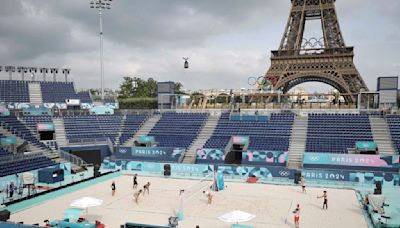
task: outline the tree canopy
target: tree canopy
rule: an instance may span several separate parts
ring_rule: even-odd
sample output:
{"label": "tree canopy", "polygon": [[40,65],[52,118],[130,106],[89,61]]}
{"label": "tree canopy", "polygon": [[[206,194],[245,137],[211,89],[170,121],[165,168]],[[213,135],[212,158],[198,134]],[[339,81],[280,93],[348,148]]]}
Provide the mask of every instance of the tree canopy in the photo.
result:
{"label": "tree canopy", "polygon": [[[120,98],[124,99],[129,98],[153,98],[157,96],[157,84],[158,82],[152,78],[148,78],[147,80],[144,80],[138,77],[124,77],[122,82],[120,86],[119,97]],[[181,90],[183,86],[180,82],[176,82],[174,85],[174,90],[175,94],[180,94],[184,93]]]}

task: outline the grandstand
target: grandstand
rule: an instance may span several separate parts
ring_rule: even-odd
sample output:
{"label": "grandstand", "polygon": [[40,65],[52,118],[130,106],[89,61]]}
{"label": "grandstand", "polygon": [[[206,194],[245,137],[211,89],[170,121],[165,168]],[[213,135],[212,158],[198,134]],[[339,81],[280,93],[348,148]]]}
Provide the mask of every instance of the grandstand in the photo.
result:
{"label": "grandstand", "polygon": [[208,140],[203,147],[205,148],[224,149],[232,136],[238,135],[249,136],[250,138],[249,150],[261,150],[284,151],[288,150],[290,134],[294,115],[290,114],[275,114],[273,113],[268,121],[244,121],[230,120],[230,113],[223,113],[220,118],[212,136]]}
{"label": "grandstand", "polygon": [[393,141],[393,143],[394,147],[395,145],[396,151],[400,152],[400,116],[398,115],[390,115],[386,117],[386,120],[390,129],[390,131],[391,137]]}
{"label": "grandstand", "polygon": [[[76,92],[73,82],[61,82],[39,81],[32,81],[10,80],[0,80],[0,101],[8,103],[32,103],[32,102],[36,94],[40,94],[40,99],[39,103],[64,103],[68,99],[79,99],[83,103],[92,103],[92,101],[90,93],[86,91],[80,92]],[[34,89],[30,88],[31,85],[39,85],[39,87],[35,87]]]}
{"label": "grandstand", "polygon": [[166,147],[173,147],[188,148],[190,144],[194,141],[203,125],[208,117],[208,113],[164,113],[161,118],[150,132],[148,136],[154,136],[159,146]]}
{"label": "grandstand", "polygon": [[[158,175],[185,178],[188,174],[193,178],[207,176],[215,163],[229,180],[244,180],[255,177],[261,183],[277,183],[289,185],[295,181],[299,172],[306,177],[308,184],[320,187],[327,187],[319,181],[324,180],[331,187],[351,186],[360,192],[359,197],[364,197],[373,186],[377,180],[383,181],[386,189],[391,189],[400,183],[398,153],[400,138],[399,115],[388,115],[384,117],[353,111],[304,112],[275,110],[242,110],[241,112],[229,110],[177,110],[175,111],[145,111],[137,113],[121,112],[115,114],[90,115],[86,112],[70,115],[50,115],[46,112],[33,115],[28,113],[16,112],[0,117],[0,139],[16,138],[16,145],[0,146],[0,176],[12,180],[13,175],[28,172],[37,173],[43,169],[56,169],[62,164],[71,164],[71,173],[67,172],[69,185],[73,180],[73,176],[78,179],[81,172],[87,173],[88,162],[95,165],[94,173],[107,171],[122,170],[128,175],[138,171],[142,175]],[[90,95],[86,92],[75,93],[74,83],[56,82],[39,82],[42,103],[63,103],[67,99],[79,99],[83,102],[91,102]],[[6,92],[0,94],[6,103],[30,102],[32,88],[29,82],[1,80],[2,85]],[[229,152],[227,150],[234,137],[248,139],[248,145],[237,156],[241,156],[241,164],[225,164],[224,160]],[[38,124],[46,124],[54,126],[54,138],[50,140],[41,140]],[[379,146],[368,154],[358,154],[356,146],[358,142],[374,142]],[[138,143],[141,136],[155,141],[148,144]],[[4,202],[9,205],[14,205],[13,198],[8,198]],[[298,160],[292,160],[293,153],[297,153]],[[262,220],[255,220],[253,224],[263,224]],[[15,97],[6,95],[10,93],[19,94]],[[385,194],[392,197],[391,193],[384,190]],[[393,151],[386,144],[393,144]],[[277,221],[278,226],[286,225]]]}
{"label": "grandstand", "polygon": [[349,148],[354,148],[357,141],[373,141],[372,133],[368,115],[350,114],[310,114],[308,117],[308,126],[307,137],[306,152],[333,153],[348,153]]}
{"label": "grandstand", "polygon": [[[91,0],[86,9],[95,9],[101,32],[94,34],[88,23],[89,19],[67,20],[62,18],[83,14],[85,1],[65,1],[57,4],[44,1],[37,5],[31,1],[4,1],[0,52],[4,62],[43,64],[43,67],[9,65],[0,67],[0,78],[4,72],[9,80],[0,79],[0,228],[31,228],[44,227],[71,228],[254,228],[331,227],[400,228],[400,93],[397,76],[377,77],[376,90],[371,88],[371,74],[391,72],[399,65],[392,59],[399,51],[399,41],[380,46],[375,36],[365,36],[364,44],[374,46],[367,51],[380,57],[380,62],[375,64],[391,69],[358,70],[357,63],[370,64],[374,60],[361,61],[355,58],[356,48],[346,45],[340,25],[335,0],[312,0],[261,1],[239,1],[215,4],[211,1],[166,1],[154,7],[145,1],[140,1],[139,7],[116,1],[119,9],[110,10],[114,5],[113,0]],[[284,4],[292,5],[279,47],[270,51],[269,68],[262,72],[249,68],[260,65],[259,58],[265,50],[256,47],[271,29],[260,29],[260,23],[276,19],[278,12],[270,13]],[[376,26],[386,22],[389,29],[378,29],[383,37],[393,37],[393,26],[389,25],[398,14],[400,4],[388,0],[376,7],[353,6],[361,12],[351,15],[363,21],[347,25],[351,29],[361,24]],[[144,22],[148,25],[142,32],[142,25],[122,32],[117,30],[127,21]],[[71,70],[65,64],[74,64],[77,83],[68,79]],[[92,42],[93,34],[100,37],[99,56]],[[183,53],[183,70],[176,67],[176,55]],[[58,63],[64,68],[44,67],[50,63]],[[121,38],[134,36],[133,42],[124,42]],[[237,55],[241,46],[249,50]],[[99,70],[93,63],[99,57]],[[22,80],[14,80],[16,71]],[[322,26],[308,26],[315,21]],[[374,20],[374,9],[380,20]],[[46,39],[53,40],[45,48]],[[91,86],[82,92],[77,89]],[[137,75],[151,75],[148,79]],[[254,27],[248,24],[258,20]],[[109,36],[108,30],[118,36]],[[220,73],[224,67],[231,70]],[[232,88],[233,83],[241,88]]]}
{"label": "grandstand", "polygon": [[28,103],[30,100],[29,98],[28,83],[24,81],[1,80],[0,80],[0,101],[9,102],[19,102],[24,103],[24,102]]}
{"label": "grandstand", "polygon": [[116,116],[88,116],[68,117],[64,117],[64,121],[65,129],[67,136],[70,142],[78,142],[87,139],[91,139],[110,140],[114,145],[118,132],[121,127],[122,116],[114,115]]}

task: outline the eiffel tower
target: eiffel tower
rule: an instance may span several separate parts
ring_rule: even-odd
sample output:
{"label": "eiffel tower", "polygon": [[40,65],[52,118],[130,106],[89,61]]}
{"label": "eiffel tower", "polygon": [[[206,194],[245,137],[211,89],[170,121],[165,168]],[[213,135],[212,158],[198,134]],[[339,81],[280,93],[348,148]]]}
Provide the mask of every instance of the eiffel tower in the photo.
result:
{"label": "eiffel tower", "polygon": [[[368,89],[365,83],[356,68],[353,61],[354,54],[353,47],[346,46],[340,29],[335,8],[335,0],[291,0],[292,5],[286,28],[284,33],[278,50],[272,51],[271,60],[271,66],[264,77],[272,84],[275,91],[280,90],[285,93],[295,86],[305,82],[316,81],[328,84],[335,88],[343,95],[347,102],[356,102],[357,96],[361,89],[367,91]],[[323,37],[319,38],[303,38],[305,25],[307,20],[321,20]]]}

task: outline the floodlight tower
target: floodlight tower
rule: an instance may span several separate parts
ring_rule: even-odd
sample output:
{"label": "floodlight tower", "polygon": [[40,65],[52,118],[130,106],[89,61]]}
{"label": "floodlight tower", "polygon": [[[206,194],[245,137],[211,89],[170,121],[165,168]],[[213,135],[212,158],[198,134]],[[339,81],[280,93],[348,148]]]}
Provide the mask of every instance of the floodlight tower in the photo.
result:
{"label": "floodlight tower", "polygon": [[40,73],[42,73],[43,79],[43,81],[46,81],[46,75],[48,72],[48,68],[42,68],[44,67],[40,68]]}
{"label": "floodlight tower", "polygon": [[64,73],[65,78],[65,82],[68,82],[68,76],[70,73],[70,69],[65,68],[63,69],[62,70],[63,75]]}
{"label": "floodlight tower", "polygon": [[19,66],[17,69],[18,73],[21,73],[21,78],[23,82],[25,79],[25,73],[27,73],[28,69],[28,68],[23,66]]}
{"label": "floodlight tower", "polygon": [[8,72],[9,74],[9,80],[12,80],[12,73],[15,72],[15,66],[5,66],[5,72]]}
{"label": "floodlight tower", "polygon": [[54,74],[53,75],[53,81],[56,82],[56,75],[58,72],[58,68],[50,68],[50,73]]}
{"label": "floodlight tower", "polygon": [[32,81],[35,81],[36,77],[36,75],[35,75],[37,72],[37,68],[35,67],[30,67],[28,68],[30,73],[31,73],[32,79]]}
{"label": "floodlight tower", "polygon": [[103,54],[103,38],[102,19],[102,11],[107,9],[107,10],[111,9],[111,4],[112,0],[91,0],[90,4],[90,8],[96,9],[98,10],[99,20],[99,28],[100,48],[100,64],[101,84],[101,99],[103,103],[104,101],[104,73]]}

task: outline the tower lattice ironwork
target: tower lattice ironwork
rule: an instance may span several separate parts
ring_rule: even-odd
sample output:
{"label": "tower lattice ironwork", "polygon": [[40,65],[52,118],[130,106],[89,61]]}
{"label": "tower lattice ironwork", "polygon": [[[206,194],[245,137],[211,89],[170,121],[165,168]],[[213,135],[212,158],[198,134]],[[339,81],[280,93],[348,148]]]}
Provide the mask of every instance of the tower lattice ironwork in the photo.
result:
{"label": "tower lattice ironwork", "polygon": [[[291,10],[283,36],[278,50],[272,51],[271,60],[271,66],[264,77],[272,82],[274,90],[280,90],[285,93],[295,86],[305,82],[315,81],[328,84],[335,88],[344,96],[347,101],[352,102],[356,102],[356,95],[361,89],[368,90],[367,86],[357,70],[353,61],[354,56],[353,47],[346,46],[340,29],[335,7],[335,0],[291,0],[292,5]],[[306,20],[320,20],[321,24],[323,37],[319,38],[303,38]]]}

